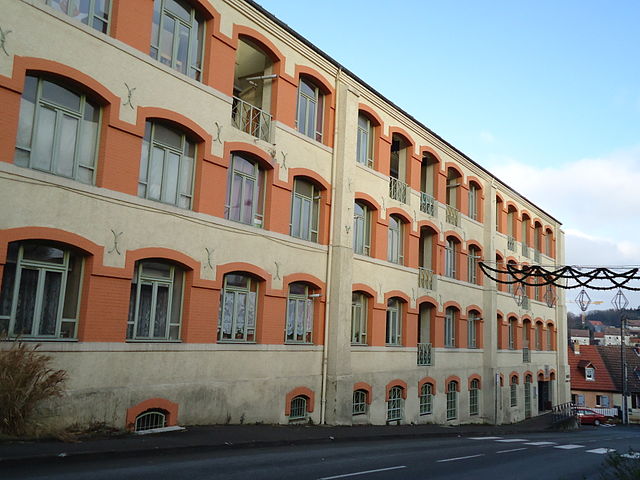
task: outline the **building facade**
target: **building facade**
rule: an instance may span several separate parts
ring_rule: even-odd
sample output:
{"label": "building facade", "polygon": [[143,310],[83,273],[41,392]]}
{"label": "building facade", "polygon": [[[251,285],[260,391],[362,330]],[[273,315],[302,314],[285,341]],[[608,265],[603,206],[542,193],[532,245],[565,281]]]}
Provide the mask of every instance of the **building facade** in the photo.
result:
{"label": "building facade", "polygon": [[238,0],[18,0],[4,3],[0,27],[6,34],[0,58],[0,209],[0,329],[41,346],[69,376],[69,394],[40,413],[58,425],[96,420],[134,429],[144,413],[161,415],[166,424],[313,422],[339,424],[514,422],[569,400],[566,321],[563,292],[498,284],[482,276],[478,262],[563,264],[564,248],[562,225],[253,2]]}

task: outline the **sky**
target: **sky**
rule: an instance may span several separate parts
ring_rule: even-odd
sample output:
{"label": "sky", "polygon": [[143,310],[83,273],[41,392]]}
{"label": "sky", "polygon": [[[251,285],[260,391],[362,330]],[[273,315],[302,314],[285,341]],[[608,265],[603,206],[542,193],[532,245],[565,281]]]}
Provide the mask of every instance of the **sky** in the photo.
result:
{"label": "sky", "polygon": [[[297,0],[257,0],[262,6],[391,100],[524,196],[562,222],[566,241],[566,265],[640,265],[640,5],[640,1],[546,0],[433,1],[429,0],[323,0],[310,9]],[[614,292],[588,292],[592,299],[605,301],[599,308],[610,308]],[[633,306],[640,305],[640,295],[626,293]],[[570,289],[566,300],[573,300],[579,292]]]}

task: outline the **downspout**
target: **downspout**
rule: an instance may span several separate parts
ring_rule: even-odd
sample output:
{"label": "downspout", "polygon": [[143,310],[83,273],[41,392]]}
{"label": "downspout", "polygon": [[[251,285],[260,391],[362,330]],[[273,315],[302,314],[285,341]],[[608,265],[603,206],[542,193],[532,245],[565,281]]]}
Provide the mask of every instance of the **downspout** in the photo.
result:
{"label": "downspout", "polygon": [[331,289],[332,260],[333,252],[333,224],[335,213],[336,204],[335,197],[337,150],[338,124],[339,89],[338,86],[342,70],[340,66],[336,75],[335,86],[335,104],[333,145],[331,169],[331,200],[329,224],[329,239],[326,270],[326,291],[323,346],[322,355],[322,375],[320,407],[320,424],[325,424],[326,420],[326,397],[327,383],[328,361],[328,335]]}

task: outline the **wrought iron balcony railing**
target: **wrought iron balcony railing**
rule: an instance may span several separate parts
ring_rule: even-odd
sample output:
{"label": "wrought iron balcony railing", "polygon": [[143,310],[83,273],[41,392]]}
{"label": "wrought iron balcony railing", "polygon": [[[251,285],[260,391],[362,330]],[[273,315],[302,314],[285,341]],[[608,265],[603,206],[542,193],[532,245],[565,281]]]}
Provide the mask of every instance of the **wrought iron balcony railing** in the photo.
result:
{"label": "wrought iron balcony railing", "polygon": [[433,365],[432,360],[433,360],[432,355],[433,351],[432,350],[432,343],[417,343],[417,365],[425,366],[429,366]]}
{"label": "wrought iron balcony railing", "polygon": [[508,236],[507,239],[507,247],[510,251],[514,251],[515,253],[515,246],[516,242],[514,237],[512,236]]}
{"label": "wrought iron balcony railing", "polygon": [[435,200],[433,196],[424,192],[419,192],[421,193],[420,204],[420,209],[421,211],[435,217],[436,208],[435,210]]}
{"label": "wrought iron balcony railing", "polygon": [[253,136],[266,141],[270,141],[271,137],[271,128],[272,118],[270,114],[236,97],[233,97],[232,116],[232,122],[235,127]]}
{"label": "wrought iron balcony railing", "polygon": [[389,177],[389,196],[394,199],[406,204],[407,202],[407,193],[408,187],[407,183],[403,182],[395,177]]}
{"label": "wrought iron balcony railing", "polygon": [[529,247],[524,243],[522,243],[522,255],[527,258],[530,258]]}
{"label": "wrought iron balcony railing", "polygon": [[447,205],[446,208],[446,221],[451,224],[457,226],[461,225],[460,224],[460,212],[456,208],[449,205]]}
{"label": "wrought iron balcony railing", "polygon": [[531,360],[530,355],[530,351],[528,347],[523,347],[522,351],[523,355],[523,363],[530,363]]}
{"label": "wrought iron balcony railing", "polygon": [[433,270],[423,267],[419,267],[418,276],[418,287],[430,290],[435,290],[435,275]]}
{"label": "wrought iron balcony railing", "polygon": [[541,261],[541,255],[540,251],[536,250],[534,250],[534,262],[539,264]]}

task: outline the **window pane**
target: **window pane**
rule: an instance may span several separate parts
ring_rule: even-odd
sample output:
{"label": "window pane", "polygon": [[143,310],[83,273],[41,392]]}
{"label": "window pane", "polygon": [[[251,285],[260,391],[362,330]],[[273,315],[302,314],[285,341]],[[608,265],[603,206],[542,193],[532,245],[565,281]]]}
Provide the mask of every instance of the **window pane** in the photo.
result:
{"label": "window pane", "polygon": [[39,109],[35,138],[32,151],[32,167],[47,171],[51,171],[51,166],[53,151],[54,132],[56,121],[56,115],[55,111],[48,108],[43,107]]}
{"label": "window pane", "polygon": [[170,290],[168,285],[157,285],[156,302],[156,308],[154,322],[154,331],[153,336],[157,338],[164,338],[166,335],[167,318],[169,310],[169,306]]}
{"label": "window pane", "polygon": [[165,0],[165,9],[169,11],[186,22],[190,22],[191,18],[191,9],[188,4],[180,0]]}
{"label": "window pane", "polygon": [[300,220],[302,204],[301,198],[295,195],[294,194],[292,205],[291,235],[297,238],[301,238],[300,225]]}
{"label": "window pane", "polygon": [[172,129],[166,127],[160,123],[154,123],[153,141],[159,143],[169,146],[181,151],[183,147],[182,142],[183,135],[177,132]]}
{"label": "window pane", "polygon": [[64,264],[64,250],[50,246],[38,244],[25,244],[23,247],[23,258],[29,260],[59,264]]}
{"label": "window pane", "polygon": [[166,65],[172,66],[173,44],[175,22],[172,18],[165,16],[163,22],[163,26],[160,35],[160,62]]}
{"label": "window pane", "polygon": [[295,309],[296,305],[296,301],[289,298],[287,308],[287,321],[286,330],[287,340],[292,340],[293,338],[295,322],[296,314]]}
{"label": "window pane", "polygon": [[165,151],[162,149],[157,147],[153,147],[151,161],[148,175],[147,194],[147,198],[158,200],[160,199],[162,180],[163,173],[164,155]]}
{"label": "window pane", "polygon": [[18,132],[16,143],[17,147],[31,148],[31,140],[34,118],[36,89],[38,80],[35,77],[27,76],[25,82],[25,86],[21,100],[20,108]]}
{"label": "window pane", "polygon": [[188,65],[188,56],[189,42],[190,28],[182,24],[179,24],[178,41],[176,56],[176,69],[182,73],[187,73]]}
{"label": "window pane", "polygon": [[306,199],[302,199],[301,210],[300,233],[300,237],[304,239],[309,239],[310,227],[311,205],[311,200],[304,198]]}
{"label": "window pane", "polygon": [[68,319],[77,319],[77,313],[82,267],[82,260],[75,255],[71,255],[70,258],[64,297],[63,314],[63,318]]}
{"label": "window pane", "polygon": [[167,152],[165,167],[166,171],[164,177],[162,197],[163,202],[175,204],[176,200],[179,166],[180,162],[180,156],[170,151]]}
{"label": "window pane", "polygon": [[191,196],[192,192],[193,163],[193,159],[189,157],[183,156],[180,163],[180,178],[179,193],[186,196]]}
{"label": "window pane", "polygon": [[56,325],[58,314],[58,308],[61,289],[62,273],[58,272],[46,271],[45,276],[41,315],[38,335],[55,335]]}
{"label": "window pane", "polygon": [[152,277],[160,279],[167,279],[171,278],[171,266],[165,263],[159,262],[153,262],[145,261],[141,266],[142,270],[142,274],[146,277]]}
{"label": "window pane", "polygon": [[9,316],[11,313],[11,308],[12,304],[16,269],[15,263],[8,263],[4,265],[2,281],[2,287],[0,291],[0,316]]}
{"label": "window pane", "polygon": [[231,183],[231,189],[229,205],[228,210],[228,218],[235,221],[239,221],[241,214],[241,202],[242,188],[243,184],[242,177],[238,175],[233,175]]}
{"label": "window pane", "polygon": [[[152,35],[151,39],[152,45],[158,45],[159,39],[159,28],[161,17],[161,0],[154,0],[154,6],[152,28]],[[151,56],[157,60],[157,48],[151,48]]]}
{"label": "window pane", "polygon": [[54,173],[68,177],[73,177],[73,173],[75,154],[75,148],[78,126],[79,122],[77,118],[62,114],[61,119],[60,132],[58,142],[58,153]]}
{"label": "window pane", "polygon": [[42,84],[42,98],[48,101],[67,108],[73,111],[80,112],[80,96],[69,90],[59,85],[43,79]]}
{"label": "window pane", "polygon": [[94,13],[95,15],[108,19],[109,7],[109,0],[95,0]]}
{"label": "window pane", "polygon": [[140,292],[139,305],[137,329],[136,336],[139,337],[149,337],[150,331],[151,312],[152,294],[153,286],[147,282],[140,285]]}
{"label": "window pane", "polygon": [[314,98],[316,97],[316,90],[314,86],[309,82],[303,79],[300,79],[300,89],[303,94],[309,97]]}
{"label": "window pane", "polygon": [[245,179],[244,183],[243,194],[243,214],[241,220],[244,223],[249,225],[253,224],[254,200],[254,194],[255,182],[249,179]]}
{"label": "window pane", "polygon": [[306,120],[307,126],[306,134],[312,138],[315,136],[316,124],[315,122],[316,118],[316,103],[312,101],[308,101],[307,108],[307,116]]}
{"label": "window pane", "polygon": [[245,321],[247,295],[246,293],[236,293],[235,316],[235,339],[243,339],[244,337]]}
{"label": "window pane", "polygon": [[91,167],[95,166],[95,149],[97,141],[99,114],[99,109],[88,103],[85,104],[85,113],[82,122],[82,132],[79,139],[79,143],[78,160],[79,164]]}
{"label": "window pane", "polygon": [[232,323],[235,299],[235,294],[232,292],[224,291],[223,306],[221,323],[222,329],[222,338],[231,338]]}
{"label": "window pane", "polygon": [[17,302],[14,331],[13,333],[17,335],[21,334],[28,335],[32,334],[33,320],[36,302],[36,294],[39,274],[38,270],[22,268],[21,272],[21,276]]}
{"label": "window pane", "polygon": [[297,122],[298,120],[298,129],[302,134],[307,134],[306,118],[307,116],[306,109],[307,111],[307,101],[304,97],[300,97],[299,100]]}

